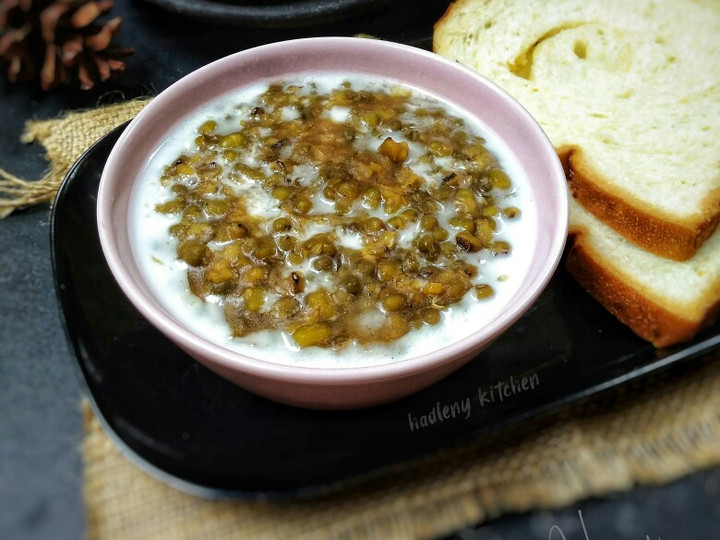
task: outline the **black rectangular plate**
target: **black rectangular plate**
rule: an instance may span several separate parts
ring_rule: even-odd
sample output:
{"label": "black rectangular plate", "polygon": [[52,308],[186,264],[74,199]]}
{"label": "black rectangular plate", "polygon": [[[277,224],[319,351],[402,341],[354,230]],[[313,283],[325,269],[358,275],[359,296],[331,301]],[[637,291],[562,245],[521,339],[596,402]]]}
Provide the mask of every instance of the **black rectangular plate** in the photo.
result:
{"label": "black rectangular plate", "polygon": [[720,345],[720,323],[712,327],[691,342],[669,350],[657,350],[630,332],[580,288],[561,267],[532,309],[492,346],[460,370],[431,387],[408,398],[383,406],[348,412],[311,411],[273,403],[238,388],[199,365],[160,334],[129,303],[110,274],[99,245],[95,216],[98,181],[108,154],[124,127],[120,127],[99,141],[81,157],[62,184],[52,213],[51,242],[57,292],[66,329],[77,362],[78,374],[106,431],[133,460],[169,483],[197,494],[210,496],[293,497],[322,493],[404,461],[484,436],[522,420],[529,421],[591,395],[695,357]]}

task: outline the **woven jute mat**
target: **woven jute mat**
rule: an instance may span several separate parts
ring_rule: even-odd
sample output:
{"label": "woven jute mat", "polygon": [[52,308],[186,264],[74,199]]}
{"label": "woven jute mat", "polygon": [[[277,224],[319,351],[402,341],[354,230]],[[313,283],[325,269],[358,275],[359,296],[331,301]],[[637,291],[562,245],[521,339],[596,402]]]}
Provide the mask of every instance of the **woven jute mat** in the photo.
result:
{"label": "woven jute mat", "polygon": [[[94,540],[116,539],[205,540],[246,539],[408,539],[431,538],[508,513],[562,507],[592,496],[601,496],[627,490],[639,484],[662,484],[698,470],[720,464],[720,352],[655,375],[505,432],[406,463],[354,485],[317,498],[266,502],[199,499],[161,483],[128,461],[105,433],[85,403],[85,436],[82,447],[88,539]],[[28,123],[25,139],[43,144],[51,166],[45,178],[29,183],[6,173],[0,173],[0,208],[6,215],[21,206],[51,200],[60,181],[81,153],[103,134],[135,115],[146,102],[140,101],[66,115],[59,119]]]}

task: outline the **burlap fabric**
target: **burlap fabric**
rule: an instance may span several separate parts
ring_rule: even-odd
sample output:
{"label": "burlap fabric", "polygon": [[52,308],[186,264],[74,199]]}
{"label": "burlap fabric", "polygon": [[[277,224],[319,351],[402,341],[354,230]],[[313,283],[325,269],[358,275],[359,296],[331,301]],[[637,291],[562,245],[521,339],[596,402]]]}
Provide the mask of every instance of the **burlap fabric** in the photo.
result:
{"label": "burlap fabric", "polygon": [[[320,498],[277,502],[211,501],[200,499],[168,487],[131,464],[110,441],[85,403],[84,486],[89,539],[148,539],[173,540],[382,538],[405,539],[430,538],[507,513],[563,506],[591,496],[599,496],[628,489],[638,484],[661,484],[700,469],[720,464],[720,355],[719,351],[676,372],[666,372],[582,403],[509,432],[407,463],[376,477]],[[28,123],[26,141],[36,140],[46,147],[51,170],[40,182],[26,182],[4,172],[0,186],[0,209],[6,214],[20,206],[51,199],[65,173],[85,148],[107,131],[135,115],[145,102],[136,102],[68,115],[61,119]]]}
{"label": "burlap fabric", "polygon": [[135,116],[148,100],[137,100],[129,102],[70,114],[63,118],[28,122],[22,140],[28,143],[38,141],[45,147],[49,168],[42,179],[34,181],[21,179],[7,171],[0,169],[0,218],[6,217],[16,209],[44,202],[51,202],[61,182],[71,167],[83,152],[97,140],[112,129]]}

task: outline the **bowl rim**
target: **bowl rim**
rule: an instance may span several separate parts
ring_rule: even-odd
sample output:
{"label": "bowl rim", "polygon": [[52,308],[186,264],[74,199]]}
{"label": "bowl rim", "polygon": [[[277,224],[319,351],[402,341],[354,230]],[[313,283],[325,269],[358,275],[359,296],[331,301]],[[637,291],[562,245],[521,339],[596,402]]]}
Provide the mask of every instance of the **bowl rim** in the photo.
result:
{"label": "bowl rim", "polygon": [[[521,104],[497,84],[475,71],[434,53],[399,43],[358,37],[326,36],[283,40],[246,49],[213,61],[187,74],[169,86],[149,102],[127,126],[112,149],[101,174],[97,202],[97,223],[101,247],[112,274],[127,298],[150,323],[192,356],[201,355],[203,363],[209,359],[223,368],[265,378],[309,384],[347,384],[370,383],[407,376],[443,366],[462,355],[470,356],[493,341],[527,312],[548,284],[560,262],[567,237],[569,204],[564,172],[557,153],[540,125]],[[535,135],[538,148],[551,168],[547,175],[557,180],[557,224],[549,239],[547,251],[551,256],[540,265],[540,270],[531,278],[525,278],[526,284],[510,298],[508,305],[513,308],[509,314],[504,310],[481,328],[462,339],[426,354],[375,365],[344,367],[312,367],[263,360],[234,351],[208,340],[186,328],[162,307],[158,300],[147,298],[123,264],[113,237],[111,191],[108,186],[122,168],[122,155],[128,142],[140,131],[153,115],[167,107],[177,98],[192,91],[197,81],[242,59],[248,61],[259,54],[277,54],[319,45],[331,49],[351,45],[373,54],[386,54],[391,51],[406,57],[413,56],[423,62],[439,64],[448,69],[458,70],[501,97],[510,112],[522,118]]]}

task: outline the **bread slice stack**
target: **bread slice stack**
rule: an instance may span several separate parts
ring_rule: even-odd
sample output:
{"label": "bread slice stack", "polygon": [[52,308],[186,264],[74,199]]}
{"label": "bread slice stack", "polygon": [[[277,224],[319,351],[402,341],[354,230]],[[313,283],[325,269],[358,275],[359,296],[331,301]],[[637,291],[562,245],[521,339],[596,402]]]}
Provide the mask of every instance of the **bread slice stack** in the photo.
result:
{"label": "bread slice stack", "polygon": [[636,333],[660,348],[688,340],[720,314],[720,232],[715,232],[720,219],[720,0],[457,0],[435,26],[434,51],[474,69],[506,89],[538,120],[557,150],[564,165],[572,197],[567,268],[590,293]]}

